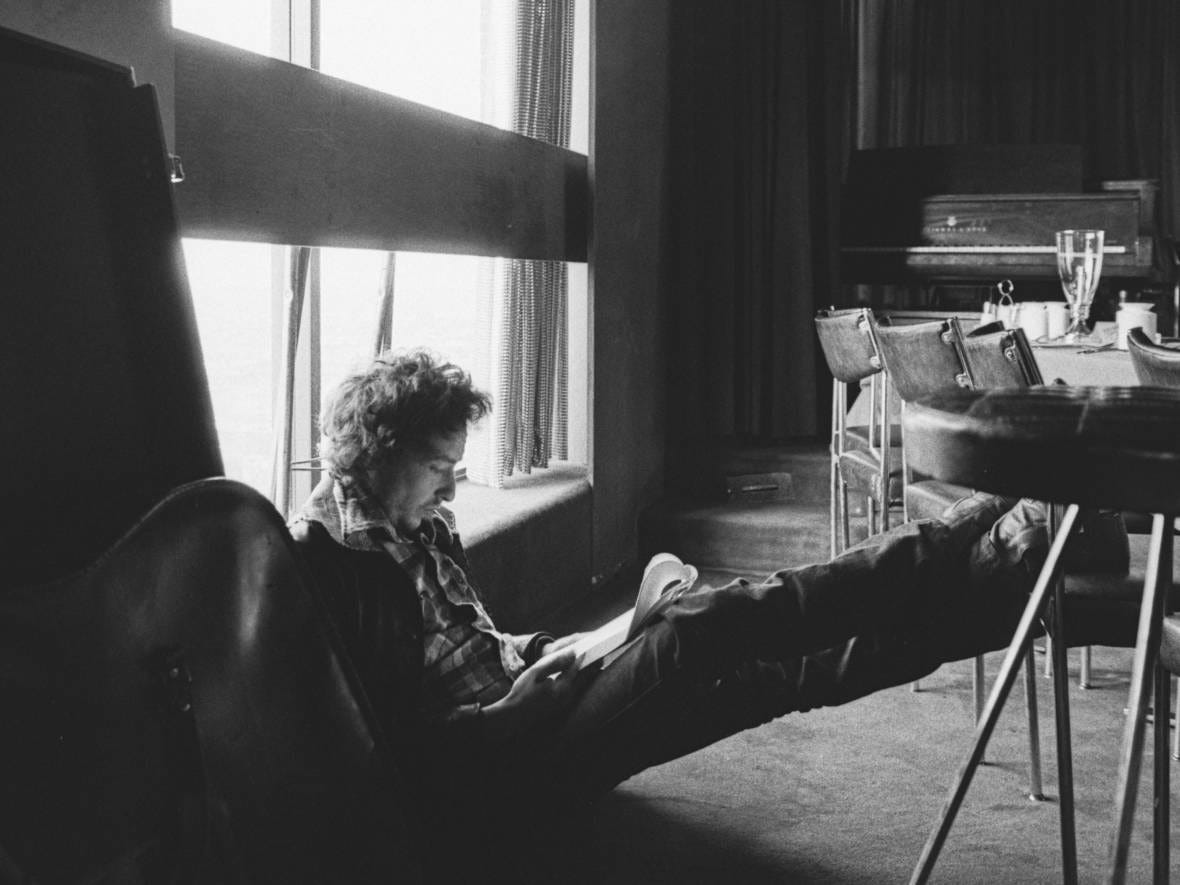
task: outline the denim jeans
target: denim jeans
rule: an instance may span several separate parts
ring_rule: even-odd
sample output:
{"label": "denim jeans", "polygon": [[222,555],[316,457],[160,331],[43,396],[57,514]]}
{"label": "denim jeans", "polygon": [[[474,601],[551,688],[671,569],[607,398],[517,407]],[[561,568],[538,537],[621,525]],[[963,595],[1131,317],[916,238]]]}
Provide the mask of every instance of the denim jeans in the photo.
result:
{"label": "denim jeans", "polygon": [[1044,547],[1043,510],[1027,503],[977,493],[951,507],[940,519],[907,523],[861,543],[830,562],[780,570],[758,583],[740,579],[721,587],[698,587],[668,607],[638,642],[604,670],[591,675],[568,716],[527,750],[528,764],[549,792],[589,798],[640,771],[788,713],[842,703],[927,675],[943,663],[1007,645],[1035,577],[1023,565],[1025,554]]}
{"label": "denim jeans", "polygon": [[[957,503],[939,519],[907,523],[855,546],[830,562],[780,570],[760,581],[737,580],[720,587],[698,586],[669,606],[620,657],[603,670],[581,673],[580,694],[565,716],[497,748],[494,760],[476,753],[459,769],[448,759],[455,780],[437,784],[448,834],[457,826],[498,852],[519,832],[539,832],[635,773],[786,714],[845,702],[927,675],[943,663],[1007,645],[1035,577],[1024,567],[1024,556],[1044,546],[1043,511],[1008,499],[977,493]],[[512,814],[489,814],[486,803],[471,801],[473,794],[507,800]]]}

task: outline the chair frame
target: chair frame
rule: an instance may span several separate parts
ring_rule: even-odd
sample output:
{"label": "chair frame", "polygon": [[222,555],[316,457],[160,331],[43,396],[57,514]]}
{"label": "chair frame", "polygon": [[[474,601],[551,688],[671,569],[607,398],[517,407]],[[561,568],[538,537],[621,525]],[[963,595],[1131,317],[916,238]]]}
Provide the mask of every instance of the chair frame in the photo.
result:
{"label": "chair frame", "polygon": [[[850,546],[849,478],[842,466],[852,450],[849,446],[847,416],[849,410],[848,385],[869,379],[868,389],[860,394],[870,399],[867,448],[860,447],[875,464],[869,486],[865,491],[867,528],[870,535],[890,527],[889,483],[891,471],[891,439],[888,383],[879,351],[872,333],[873,320],[870,308],[853,309],[820,311],[815,318],[818,337],[832,377],[830,460],[830,551],[833,558]],[[829,350],[831,346],[823,331],[827,323],[855,324],[864,334],[868,350],[844,362]]]}
{"label": "chair frame", "polygon": [[[895,352],[894,367],[890,369],[888,352],[893,349],[890,339],[896,335],[900,338],[918,334],[920,328],[930,331],[939,326],[939,337],[951,351],[958,365],[959,371],[955,373],[954,382],[961,387],[970,388],[975,386],[962,344],[963,336],[960,322],[955,316],[934,322],[895,327],[884,326],[871,317],[870,328],[875,346],[881,357],[886,374],[897,393],[900,403],[899,421],[904,417],[907,401],[915,398],[922,393],[908,386],[908,378],[900,370],[900,363]],[[911,521],[906,491],[912,481],[912,471],[908,463],[903,431],[902,444],[902,499],[903,521]],[[897,383],[900,376],[902,383]]]}
{"label": "chair frame", "polygon": [[1155,344],[1141,328],[1136,327],[1130,330],[1127,337],[1128,350],[1134,370],[1141,384],[1155,386],[1180,387],[1180,349]]}
{"label": "chair frame", "polygon": [[[974,390],[977,386],[976,375],[984,375],[981,359],[986,349],[979,344],[997,342],[996,352],[1005,360],[1002,374],[1011,378],[1014,387],[1040,383],[1040,374],[1023,329],[999,330],[969,341],[957,317],[942,320],[901,328],[910,330],[899,332],[874,326],[873,333],[889,374],[901,401],[901,410],[904,417],[907,401],[931,392],[911,384],[899,361],[904,348],[894,345],[893,338],[901,339],[926,333],[936,334],[951,354],[950,367],[956,369],[945,384]],[[1029,753],[1029,798],[1039,801],[1044,799],[1040,754],[1039,720],[1037,706],[1035,660],[1030,642],[1025,659],[1025,693],[1027,710]],[[981,654],[973,659],[973,697],[976,722],[984,716],[986,702],[984,658]],[[903,432],[902,447],[903,469],[903,511],[906,522],[910,519],[909,496],[906,492],[913,481]],[[974,366],[970,355],[973,351],[976,355]],[[916,681],[912,688],[919,690]]]}

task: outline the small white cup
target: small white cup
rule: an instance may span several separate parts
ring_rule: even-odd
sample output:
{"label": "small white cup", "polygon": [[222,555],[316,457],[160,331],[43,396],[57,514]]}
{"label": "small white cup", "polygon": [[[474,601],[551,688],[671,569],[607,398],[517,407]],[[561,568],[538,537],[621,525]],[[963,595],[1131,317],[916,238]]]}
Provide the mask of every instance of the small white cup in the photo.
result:
{"label": "small white cup", "polygon": [[1025,332],[1030,342],[1046,336],[1047,332],[1047,317],[1044,302],[1033,302],[1021,302],[1017,307],[1017,323]]}
{"label": "small white cup", "polygon": [[1061,338],[1068,328],[1069,316],[1068,306],[1065,302],[1053,301],[1045,303],[1046,323],[1046,338],[1051,339]]}
{"label": "small white cup", "polygon": [[1117,330],[1116,348],[1123,350],[1128,349],[1127,337],[1132,328],[1142,328],[1147,336],[1153,341],[1157,340],[1157,316],[1152,310],[1150,304],[1142,303],[1126,303],[1116,312]]}

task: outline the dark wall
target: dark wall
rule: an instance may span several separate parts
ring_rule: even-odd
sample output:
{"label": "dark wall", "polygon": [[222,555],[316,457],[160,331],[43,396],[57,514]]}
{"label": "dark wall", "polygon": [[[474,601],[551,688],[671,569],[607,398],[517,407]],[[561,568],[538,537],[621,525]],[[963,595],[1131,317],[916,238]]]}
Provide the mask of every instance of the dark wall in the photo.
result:
{"label": "dark wall", "polygon": [[636,523],[639,512],[662,494],[665,424],[664,384],[665,322],[659,310],[666,277],[665,240],[667,191],[668,23],[670,3],[665,0],[597,0],[592,17],[592,119],[590,161],[593,214],[590,256],[593,329],[592,480],[594,495],[594,575],[607,576],[636,554]]}

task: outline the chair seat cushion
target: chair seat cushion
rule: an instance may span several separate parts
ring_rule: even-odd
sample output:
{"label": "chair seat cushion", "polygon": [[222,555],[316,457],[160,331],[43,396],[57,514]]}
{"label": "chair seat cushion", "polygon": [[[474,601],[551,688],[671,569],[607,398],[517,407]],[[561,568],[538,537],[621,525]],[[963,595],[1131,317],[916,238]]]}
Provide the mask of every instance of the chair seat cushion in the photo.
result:
{"label": "chair seat cushion", "polygon": [[[881,498],[876,485],[876,480],[880,470],[880,461],[873,453],[864,450],[854,449],[843,453],[839,460],[839,468],[841,476],[851,489],[872,495],[877,501]],[[893,452],[890,460],[889,481],[889,490],[890,500],[898,500],[901,492],[901,457],[900,450]]]}
{"label": "chair seat cushion", "polygon": [[939,518],[954,503],[973,494],[973,490],[963,486],[932,479],[924,479],[911,482],[906,486],[905,502],[909,519]]}
{"label": "chair seat cushion", "polygon": [[[1135,642],[1140,604],[1150,540],[1147,535],[1130,535],[1130,571],[1116,572],[1065,573],[1065,625],[1069,646],[1092,645],[1131,647]],[[1173,588],[1169,604],[1171,610],[1180,606],[1180,560],[1173,559]]]}
{"label": "chair seat cushion", "polygon": [[[853,425],[845,428],[845,448],[852,448],[865,449],[869,448],[869,427],[865,425]],[[901,427],[899,423],[891,423],[889,431],[889,445],[900,451],[902,440]]]}
{"label": "chair seat cushion", "polygon": [[[1141,568],[1127,575],[1067,575],[1065,586],[1065,628],[1068,646],[1102,645],[1116,647],[1133,647],[1136,638],[1140,596],[1143,585],[1143,573]],[[1046,624],[1052,624],[1053,601],[1051,596],[1046,612]]]}
{"label": "chair seat cushion", "polygon": [[1180,616],[1169,616],[1164,619],[1163,625],[1159,655],[1160,664],[1169,672],[1175,674],[1180,674]]}

